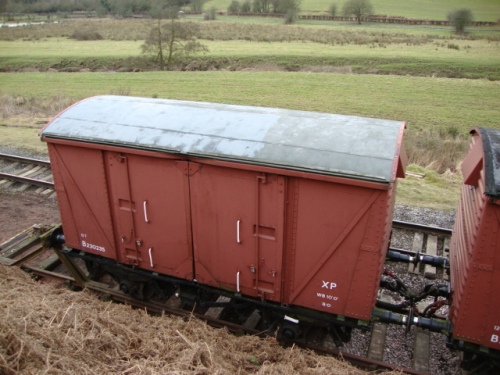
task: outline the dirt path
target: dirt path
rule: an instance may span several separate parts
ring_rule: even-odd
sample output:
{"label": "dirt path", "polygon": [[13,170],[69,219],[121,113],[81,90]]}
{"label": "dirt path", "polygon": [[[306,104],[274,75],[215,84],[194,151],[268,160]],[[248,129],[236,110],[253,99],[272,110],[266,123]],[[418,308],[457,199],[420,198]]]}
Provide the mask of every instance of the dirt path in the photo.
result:
{"label": "dirt path", "polygon": [[0,190],[0,244],[25,229],[35,224],[54,224],[60,222],[60,218],[56,199],[52,198],[48,198],[37,194],[28,192],[18,193],[9,192]]}

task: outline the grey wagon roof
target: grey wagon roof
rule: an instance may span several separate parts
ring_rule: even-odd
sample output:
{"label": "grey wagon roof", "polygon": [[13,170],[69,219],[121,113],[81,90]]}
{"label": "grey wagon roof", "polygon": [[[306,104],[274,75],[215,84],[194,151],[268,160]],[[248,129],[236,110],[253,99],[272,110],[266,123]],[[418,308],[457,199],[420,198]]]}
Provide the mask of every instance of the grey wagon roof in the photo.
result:
{"label": "grey wagon roof", "polygon": [[500,199],[500,130],[498,129],[478,128],[480,132],[483,143],[484,155],[485,181],[485,194],[493,198]]}
{"label": "grey wagon roof", "polygon": [[227,160],[384,182],[389,182],[395,179],[393,172],[396,160],[399,156],[399,143],[404,123],[395,121],[311,112],[244,106],[170,100],[112,96],[97,96],[82,101],[68,108],[49,123],[41,132],[42,139],[55,138],[152,150],[191,156]]}

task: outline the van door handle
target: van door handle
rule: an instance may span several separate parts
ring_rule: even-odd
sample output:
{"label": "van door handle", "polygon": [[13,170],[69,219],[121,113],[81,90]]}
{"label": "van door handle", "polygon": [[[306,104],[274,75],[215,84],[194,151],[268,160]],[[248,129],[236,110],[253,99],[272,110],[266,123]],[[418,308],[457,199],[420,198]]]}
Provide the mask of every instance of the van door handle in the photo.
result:
{"label": "van door handle", "polygon": [[143,203],[143,205],[144,219],[146,223],[149,223],[149,220],[147,210],[147,201],[146,199]]}
{"label": "van door handle", "polygon": [[239,245],[241,243],[240,232],[240,226],[241,220],[237,220],[236,231],[236,240]]}
{"label": "van door handle", "polygon": [[153,248],[151,246],[148,250],[150,262],[150,267],[153,268],[154,266],[152,255],[152,252]]}

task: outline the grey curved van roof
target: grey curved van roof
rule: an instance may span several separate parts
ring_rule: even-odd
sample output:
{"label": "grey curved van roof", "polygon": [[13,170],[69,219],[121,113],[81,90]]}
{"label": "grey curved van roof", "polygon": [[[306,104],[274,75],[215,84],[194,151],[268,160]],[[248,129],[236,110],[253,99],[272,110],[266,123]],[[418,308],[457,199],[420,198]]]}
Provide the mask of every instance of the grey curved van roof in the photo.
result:
{"label": "grey curved van roof", "polygon": [[483,143],[484,155],[485,183],[485,194],[496,199],[500,199],[500,129],[495,129],[483,128],[479,127],[478,129],[480,132]]}
{"label": "grey curved van roof", "polygon": [[41,132],[42,140],[59,139],[119,146],[179,154],[187,156],[226,160],[388,183],[395,180],[395,171],[399,159],[404,123],[397,121],[291,110],[172,100],[114,96],[98,96],[81,101],[59,114]]}

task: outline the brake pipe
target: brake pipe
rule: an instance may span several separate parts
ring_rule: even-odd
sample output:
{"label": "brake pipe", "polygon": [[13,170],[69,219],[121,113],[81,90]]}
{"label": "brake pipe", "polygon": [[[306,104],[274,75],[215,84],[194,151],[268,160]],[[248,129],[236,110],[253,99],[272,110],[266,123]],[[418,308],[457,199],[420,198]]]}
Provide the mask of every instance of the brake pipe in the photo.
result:
{"label": "brake pipe", "polygon": [[448,257],[437,256],[428,254],[416,253],[404,251],[399,249],[390,248],[386,255],[387,260],[391,261],[407,263],[411,263],[415,265],[419,264],[419,263],[432,265],[433,266],[444,269],[449,269],[450,265]]}
{"label": "brake pipe", "polygon": [[415,316],[411,317],[401,314],[390,311],[383,310],[378,308],[374,308],[372,315],[372,320],[387,323],[410,326],[412,325],[435,332],[446,334],[451,333],[452,326],[450,321],[442,319],[434,318],[417,317]]}

